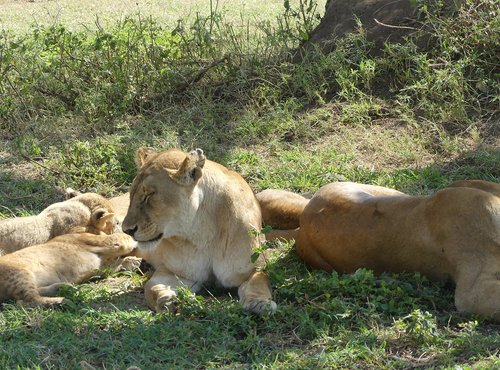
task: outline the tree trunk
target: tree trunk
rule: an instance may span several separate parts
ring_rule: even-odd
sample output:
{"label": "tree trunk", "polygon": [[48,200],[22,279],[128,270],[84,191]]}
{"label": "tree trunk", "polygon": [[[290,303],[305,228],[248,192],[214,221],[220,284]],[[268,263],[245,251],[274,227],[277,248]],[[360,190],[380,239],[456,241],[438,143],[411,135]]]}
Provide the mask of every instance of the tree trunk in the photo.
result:
{"label": "tree trunk", "polygon": [[[417,21],[417,15],[416,0],[328,0],[325,6],[325,14],[320,23],[311,33],[308,41],[302,46],[307,49],[316,43],[325,53],[331,51],[334,47],[334,39],[343,35],[359,30],[358,19],[361,24],[367,39],[374,43],[374,49],[375,53],[383,47],[384,42],[402,42],[404,37],[422,27],[422,23]],[[456,9],[456,4],[462,0],[444,0],[447,9]]]}

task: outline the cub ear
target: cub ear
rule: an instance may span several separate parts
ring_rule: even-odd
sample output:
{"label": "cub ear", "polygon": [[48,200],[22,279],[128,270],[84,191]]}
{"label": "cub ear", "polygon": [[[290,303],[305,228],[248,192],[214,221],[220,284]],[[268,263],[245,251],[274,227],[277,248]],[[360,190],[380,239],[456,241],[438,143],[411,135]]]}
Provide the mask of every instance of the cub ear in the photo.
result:
{"label": "cub ear", "polygon": [[82,194],[82,193],[73,189],[69,187],[67,188],[66,188],[64,196],[65,200],[67,200],[73,198]]}
{"label": "cub ear", "polygon": [[97,210],[93,212],[91,217],[93,225],[100,231],[103,231],[107,233],[111,233],[112,231],[112,226],[110,229],[109,225],[112,225],[114,220],[114,213],[110,212],[109,212],[105,209],[97,209]]}
{"label": "cub ear", "polygon": [[135,160],[136,165],[138,169],[140,169],[151,155],[157,153],[157,151],[150,147],[142,147],[137,150]]}
{"label": "cub ear", "polygon": [[197,182],[201,178],[202,174],[202,169],[205,163],[206,159],[203,153],[202,149],[197,148],[188,154],[178,170],[172,173],[172,178],[177,182],[182,185],[191,185]]}

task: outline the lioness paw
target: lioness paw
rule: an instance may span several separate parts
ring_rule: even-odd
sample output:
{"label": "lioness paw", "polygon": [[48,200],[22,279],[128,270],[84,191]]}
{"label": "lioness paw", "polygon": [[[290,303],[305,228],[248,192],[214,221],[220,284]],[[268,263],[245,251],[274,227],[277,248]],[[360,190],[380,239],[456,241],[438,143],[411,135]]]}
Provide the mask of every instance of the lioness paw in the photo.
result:
{"label": "lioness paw", "polygon": [[162,284],[158,284],[150,288],[150,292],[152,300],[150,303],[150,307],[154,309],[157,312],[170,311],[174,310],[177,299],[177,295],[175,291],[166,286]]}
{"label": "lioness paw", "polygon": [[155,311],[158,312],[172,312],[175,308],[175,307],[177,300],[177,296],[174,294],[166,294],[166,295],[158,297],[156,303]]}
{"label": "lioness paw", "polygon": [[269,299],[255,299],[247,301],[243,305],[244,309],[259,315],[264,315],[266,314],[271,315],[275,313],[277,309],[277,304],[273,300]]}

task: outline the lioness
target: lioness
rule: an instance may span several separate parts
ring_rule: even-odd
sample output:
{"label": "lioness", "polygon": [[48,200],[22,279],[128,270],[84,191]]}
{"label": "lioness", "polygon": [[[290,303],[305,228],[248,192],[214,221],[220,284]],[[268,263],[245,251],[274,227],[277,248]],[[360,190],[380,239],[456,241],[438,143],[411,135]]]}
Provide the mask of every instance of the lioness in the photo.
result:
{"label": "lioness", "polygon": [[111,265],[121,256],[128,254],[133,251],[137,244],[131,237],[123,233],[117,233],[109,235],[96,235],[88,233],[77,233],[59,236],[43,244],[32,246],[0,257],[0,301],[14,298],[18,304],[33,303],[39,305],[47,305],[58,304],[63,301],[64,297],[53,297],[61,285],[66,283],[77,283],[88,278],[93,275],[99,270]]}
{"label": "lioness", "polygon": [[[394,190],[377,186],[348,183],[333,183],[320,188],[310,201],[298,199],[296,194],[270,189],[256,195],[266,217],[263,221],[278,229],[269,235],[269,239],[279,237],[295,239],[298,255],[312,267],[350,274],[359,268],[368,268],[378,272],[420,272],[432,279],[451,279],[456,283],[455,303],[458,310],[489,316],[500,321],[500,185],[476,180],[458,182],[430,196],[410,196]],[[279,230],[284,225],[289,230]]]}
{"label": "lioness", "polygon": [[112,205],[106,198],[94,193],[79,194],[75,196],[73,189],[68,189],[67,194],[71,199],[53,204],[44,209],[39,215],[0,220],[0,250],[4,253],[10,253],[29,246],[44,243],[56,236],[76,232],[89,232],[95,234],[103,233],[108,234],[112,233],[117,223],[114,217],[114,211]]}
{"label": "lioness", "polygon": [[127,193],[122,194],[109,199],[109,200],[113,207],[115,211],[115,217],[121,225],[121,224],[127,213],[130,202],[130,195],[127,191]]}
{"label": "lioness", "polygon": [[124,231],[132,236],[139,242],[137,255],[153,265],[155,272],[145,286],[145,295],[148,305],[156,311],[169,309],[175,301],[178,288],[184,286],[197,293],[206,283],[214,283],[226,288],[237,287],[241,303],[245,309],[258,313],[265,311],[274,312],[277,305],[271,300],[271,290],[267,275],[256,271],[251,259],[252,249],[260,244],[261,238],[251,231],[261,229],[261,214],[259,206],[251,189],[241,176],[214,162],[206,160],[202,150],[198,149],[188,153],[173,149],[159,153],[149,148],[142,148],[137,151],[136,160],[139,171],[130,189],[130,206],[122,226]]}

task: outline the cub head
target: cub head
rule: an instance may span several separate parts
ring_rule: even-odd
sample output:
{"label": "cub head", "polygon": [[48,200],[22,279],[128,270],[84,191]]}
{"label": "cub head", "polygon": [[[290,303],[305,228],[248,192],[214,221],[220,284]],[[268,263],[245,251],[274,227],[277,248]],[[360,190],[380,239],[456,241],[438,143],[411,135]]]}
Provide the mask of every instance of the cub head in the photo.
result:
{"label": "cub head", "polygon": [[[138,173],[130,189],[130,205],[122,226],[123,231],[132,236],[139,242],[154,242],[147,245],[154,245],[163,237],[181,236],[189,233],[192,221],[196,214],[203,194],[197,185],[203,174],[203,169],[205,162],[205,156],[200,148],[187,153],[174,149],[156,153],[152,148],[142,148],[137,151],[136,160]],[[147,244],[142,244],[143,249]]]}
{"label": "cub head", "polygon": [[119,221],[116,219],[113,207],[109,201],[104,197],[95,193],[81,193],[70,188],[66,189],[66,196],[67,200],[63,203],[70,205],[74,202],[78,202],[90,211],[90,219],[88,220],[86,225],[81,225],[82,231],[83,231],[95,234],[103,234],[101,233],[110,234],[119,231]]}

